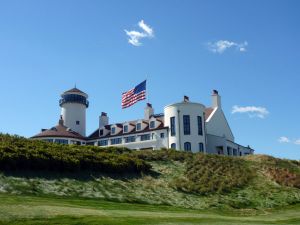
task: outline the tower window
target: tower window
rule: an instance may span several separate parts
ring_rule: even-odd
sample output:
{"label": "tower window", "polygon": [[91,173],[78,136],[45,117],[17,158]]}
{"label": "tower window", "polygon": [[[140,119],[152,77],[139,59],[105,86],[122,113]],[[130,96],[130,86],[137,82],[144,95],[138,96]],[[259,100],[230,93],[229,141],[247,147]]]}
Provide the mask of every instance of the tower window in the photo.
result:
{"label": "tower window", "polygon": [[76,125],[80,125],[80,121],[76,121]]}
{"label": "tower window", "polygon": [[176,144],[174,143],[171,144],[171,149],[175,149],[174,150],[176,149]]}
{"label": "tower window", "polygon": [[198,127],[198,135],[203,135],[202,122],[202,117],[200,116],[197,117]]}
{"label": "tower window", "polygon": [[170,119],[171,131],[171,136],[175,136],[176,135],[175,126],[175,117],[171,117]]}
{"label": "tower window", "polygon": [[164,133],[160,133],[160,138],[164,138]]}
{"label": "tower window", "polygon": [[185,142],[184,145],[184,150],[187,151],[191,151],[191,143],[189,142]]}
{"label": "tower window", "polygon": [[190,135],[190,116],[188,115],[183,115],[183,119],[184,131],[184,135]]}

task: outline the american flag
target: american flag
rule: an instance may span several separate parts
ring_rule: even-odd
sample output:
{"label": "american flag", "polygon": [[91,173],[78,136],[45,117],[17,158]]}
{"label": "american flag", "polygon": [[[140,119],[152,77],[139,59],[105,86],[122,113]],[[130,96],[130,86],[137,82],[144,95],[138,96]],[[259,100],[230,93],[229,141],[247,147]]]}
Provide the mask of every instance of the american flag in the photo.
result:
{"label": "american flag", "polygon": [[123,93],[122,96],[122,107],[123,109],[131,106],[137,102],[141,100],[147,99],[146,98],[146,80],[136,86],[132,89],[128,91]]}

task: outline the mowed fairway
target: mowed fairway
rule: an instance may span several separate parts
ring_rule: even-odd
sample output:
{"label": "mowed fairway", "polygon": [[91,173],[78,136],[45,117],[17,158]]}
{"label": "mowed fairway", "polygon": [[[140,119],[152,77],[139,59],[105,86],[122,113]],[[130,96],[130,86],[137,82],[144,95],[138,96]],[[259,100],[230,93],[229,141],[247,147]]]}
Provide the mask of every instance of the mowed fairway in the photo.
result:
{"label": "mowed fairway", "polygon": [[99,200],[81,199],[58,197],[45,197],[8,195],[2,194],[1,193],[0,198],[0,224],[105,224],[109,225],[128,224],[204,224],[300,224],[300,205],[286,208],[288,209],[254,212],[256,211],[246,211],[228,212],[191,210],[165,206],[161,206],[125,203],[118,203]]}

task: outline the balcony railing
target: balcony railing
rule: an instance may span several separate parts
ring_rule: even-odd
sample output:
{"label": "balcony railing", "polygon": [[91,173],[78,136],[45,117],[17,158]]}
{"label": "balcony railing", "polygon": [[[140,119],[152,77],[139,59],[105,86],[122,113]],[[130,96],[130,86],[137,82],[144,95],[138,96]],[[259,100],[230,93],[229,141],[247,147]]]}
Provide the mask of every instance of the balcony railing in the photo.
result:
{"label": "balcony railing", "polygon": [[85,105],[88,109],[89,105],[89,101],[84,97],[79,95],[75,95],[71,94],[72,95],[67,95],[63,96],[63,98],[59,100],[59,105],[61,106],[65,103],[77,103]]}

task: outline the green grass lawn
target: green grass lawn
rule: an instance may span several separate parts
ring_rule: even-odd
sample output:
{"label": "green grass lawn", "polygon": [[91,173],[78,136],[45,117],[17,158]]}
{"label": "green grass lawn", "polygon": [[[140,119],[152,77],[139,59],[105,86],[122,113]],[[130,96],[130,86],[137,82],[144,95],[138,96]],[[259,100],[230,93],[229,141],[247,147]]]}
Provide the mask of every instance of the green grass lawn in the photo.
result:
{"label": "green grass lawn", "polygon": [[268,210],[261,211],[249,210],[224,211],[214,210],[195,210],[179,208],[169,206],[122,203],[113,202],[80,198],[40,196],[31,196],[4,194],[0,194],[0,224],[81,224],[104,224],[108,225],[139,224],[216,224],[220,225],[223,224],[300,224],[300,205],[289,206],[284,209]]}

